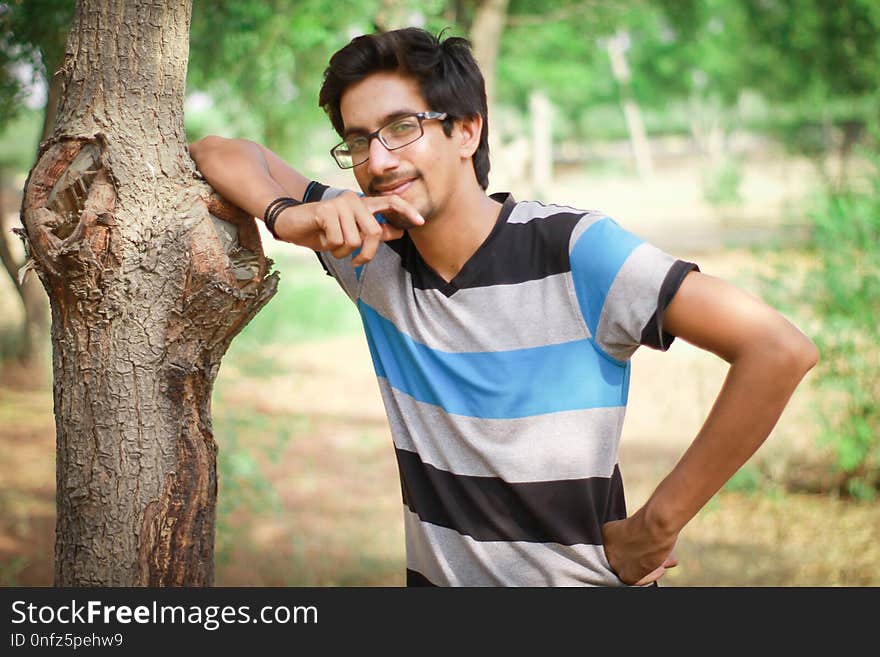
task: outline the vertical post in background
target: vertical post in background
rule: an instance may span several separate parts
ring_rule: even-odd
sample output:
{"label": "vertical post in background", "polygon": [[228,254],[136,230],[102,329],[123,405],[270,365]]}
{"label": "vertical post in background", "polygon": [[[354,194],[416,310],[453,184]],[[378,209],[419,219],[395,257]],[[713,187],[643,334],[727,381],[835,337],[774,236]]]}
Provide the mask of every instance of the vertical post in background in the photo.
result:
{"label": "vertical post in background", "polygon": [[645,179],[650,178],[653,174],[653,165],[649,145],[640,110],[634,98],[630,82],[631,78],[631,73],[624,53],[629,49],[631,41],[628,32],[619,32],[607,40],[605,45],[611,61],[612,71],[620,90],[621,102],[633,152],[634,159],[639,176]]}
{"label": "vertical post in background", "polygon": [[536,90],[531,93],[529,100],[532,140],[532,194],[539,199],[549,193],[553,176],[553,155],[552,132],[553,108],[547,96],[541,91]]}

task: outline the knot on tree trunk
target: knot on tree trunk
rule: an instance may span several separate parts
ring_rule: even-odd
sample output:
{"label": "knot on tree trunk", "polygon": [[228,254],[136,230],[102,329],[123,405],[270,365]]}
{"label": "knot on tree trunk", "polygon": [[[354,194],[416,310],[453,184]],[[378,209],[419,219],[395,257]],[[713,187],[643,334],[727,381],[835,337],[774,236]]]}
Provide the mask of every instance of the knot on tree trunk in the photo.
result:
{"label": "knot on tree trunk", "polygon": [[27,181],[22,209],[22,217],[26,232],[26,249],[46,288],[58,286],[63,278],[84,278],[77,287],[82,298],[99,289],[106,269],[115,270],[120,265],[110,246],[110,229],[114,224],[114,212],[117,200],[117,191],[111,174],[103,160],[105,145],[102,135],[91,138],[64,139],[48,141]]}

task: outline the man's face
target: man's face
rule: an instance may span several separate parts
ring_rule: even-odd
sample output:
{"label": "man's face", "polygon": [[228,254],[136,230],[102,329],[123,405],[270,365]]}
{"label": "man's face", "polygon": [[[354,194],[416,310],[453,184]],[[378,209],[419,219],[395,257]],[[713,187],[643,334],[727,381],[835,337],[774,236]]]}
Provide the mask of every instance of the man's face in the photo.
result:
{"label": "man's face", "polygon": [[[440,120],[424,120],[423,125],[424,135],[414,142],[391,152],[376,138],[371,140],[369,148],[369,160],[352,168],[362,192],[368,195],[396,194],[414,206],[427,221],[446,203],[454,191],[461,168],[461,159],[454,131],[452,139],[446,137]],[[379,72],[371,75],[346,89],[340,100],[340,109],[345,129],[344,138],[367,134],[379,129],[401,115],[426,111],[445,111],[443,107],[428,107],[420,92],[416,81],[395,72]],[[383,213],[390,224],[403,228],[410,227],[391,213]]]}

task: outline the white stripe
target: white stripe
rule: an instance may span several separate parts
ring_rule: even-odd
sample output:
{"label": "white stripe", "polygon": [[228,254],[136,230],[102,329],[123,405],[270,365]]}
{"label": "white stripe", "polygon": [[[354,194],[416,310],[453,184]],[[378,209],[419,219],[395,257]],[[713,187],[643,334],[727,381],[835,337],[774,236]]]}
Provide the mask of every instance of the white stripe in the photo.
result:
{"label": "white stripe", "polygon": [[504,419],[490,419],[451,414],[434,405],[418,401],[409,395],[390,386],[386,378],[379,376],[378,381],[385,405],[395,446],[400,449],[416,452],[423,462],[445,471],[461,475],[498,477],[510,483],[602,477],[610,477],[617,462],[619,438],[626,407],[599,408],[560,412],[522,418]]}
{"label": "white stripe", "polygon": [[360,299],[417,342],[436,350],[459,353],[514,350],[551,345],[590,338],[590,334],[582,318],[576,299],[570,271],[536,280],[513,284],[458,289],[452,298],[435,289],[422,290],[413,287],[411,276],[401,264],[399,256],[389,247],[383,245],[371,263],[369,275],[361,289]]}
{"label": "white stripe", "polygon": [[595,215],[598,219],[605,215],[593,210],[585,210],[563,205],[547,204],[536,201],[519,201],[508,218],[507,223],[526,223],[534,219],[543,219],[560,213],[586,215]]}
{"label": "white stripe", "polygon": [[625,586],[611,570],[602,546],[590,545],[565,546],[554,543],[543,543],[492,541],[477,541],[453,530],[421,521],[417,515],[404,506],[404,521],[406,538],[407,568],[418,571],[435,585],[446,586]]}

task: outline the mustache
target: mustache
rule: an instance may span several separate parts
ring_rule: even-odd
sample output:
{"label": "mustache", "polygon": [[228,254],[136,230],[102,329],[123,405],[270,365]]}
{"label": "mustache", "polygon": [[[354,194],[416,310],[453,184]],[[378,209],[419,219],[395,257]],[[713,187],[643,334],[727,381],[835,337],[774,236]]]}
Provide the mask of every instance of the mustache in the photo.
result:
{"label": "mustache", "polygon": [[414,171],[410,173],[401,174],[397,173],[392,176],[382,177],[378,177],[371,180],[368,186],[368,193],[374,195],[378,194],[380,187],[385,188],[392,187],[405,181],[419,179],[421,176],[420,172]]}

